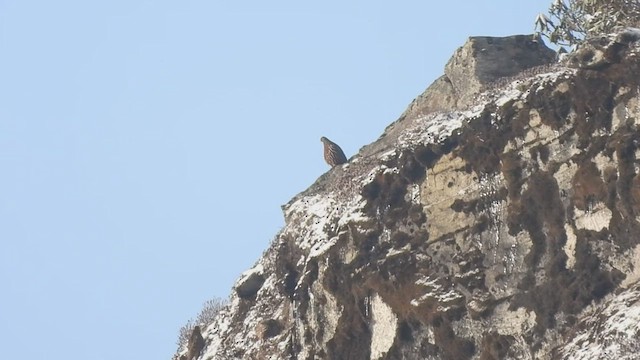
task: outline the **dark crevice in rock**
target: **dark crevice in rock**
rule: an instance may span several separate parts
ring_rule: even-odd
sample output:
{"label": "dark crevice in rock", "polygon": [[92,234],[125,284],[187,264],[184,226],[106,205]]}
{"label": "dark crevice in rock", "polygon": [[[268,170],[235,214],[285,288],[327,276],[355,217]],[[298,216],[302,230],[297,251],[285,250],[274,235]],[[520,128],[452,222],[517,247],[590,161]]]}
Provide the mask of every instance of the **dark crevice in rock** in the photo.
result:
{"label": "dark crevice in rock", "polygon": [[479,360],[499,360],[509,358],[516,358],[509,351],[511,346],[515,341],[514,337],[509,335],[501,335],[496,332],[489,332],[482,338]]}
{"label": "dark crevice in rock", "polygon": [[600,171],[597,168],[595,163],[588,161],[582,164],[576,172],[572,180],[573,190],[573,205],[577,208],[584,211],[592,211],[596,201],[605,199],[606,191],[605,185],[601,177]]}
{"label": "dark crevice in rock", "polygon": [[467,172],[475,171],[478,174],[489,174],[497,172],[500,167],[500,154],[507,141],[504,130],[496,126],[494,120],[494,116],[491,111],[487,109],[464,130],[461,134],[460,146],[453,153],[464,159],[467,165]]}
{"label": "dark crevice in rock", "polygon": [[509,200],[513,201],[520,196],[521,190],[524,183],[523,174],[523,164],[521,163],[521,159],[515,151],[510,151],[502,155],[501,159],[502,161],[502,173],[507,185],[508,196]]}
{"label": "dark crevice in rock", "polygon": [[449,321],[440,317],[436,317],[432,322],[433,330],[436,344],[442,353],[444,359],[459,360],[471,359],[476,351],[474,342],[457,336],[453,330]]}
{"label": "dark crevice in rock", "polygon": [[301,254],[300,250],[295,244],[293,240],[282,237],[275,245],[277,249],[276,253],[275,270],[283,280],[278,285],[281,289],[282,293],[286,294],[289,299],[293,299],[296,286],[299,280],[302,269],[298,268],[297,262]]}

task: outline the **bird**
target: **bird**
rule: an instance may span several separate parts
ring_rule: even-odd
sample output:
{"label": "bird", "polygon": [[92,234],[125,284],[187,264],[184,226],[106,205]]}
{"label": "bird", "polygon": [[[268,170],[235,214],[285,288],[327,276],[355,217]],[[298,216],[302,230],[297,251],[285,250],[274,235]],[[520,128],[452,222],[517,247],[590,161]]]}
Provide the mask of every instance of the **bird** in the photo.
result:
{"label": "bird", "polygon": [[320,140],[324,145],[324,158],[328,165],[330,165],[332,168],[338,165],[346,163],[347,159],[344,153],[340,147],[335,143],[323,136]]}

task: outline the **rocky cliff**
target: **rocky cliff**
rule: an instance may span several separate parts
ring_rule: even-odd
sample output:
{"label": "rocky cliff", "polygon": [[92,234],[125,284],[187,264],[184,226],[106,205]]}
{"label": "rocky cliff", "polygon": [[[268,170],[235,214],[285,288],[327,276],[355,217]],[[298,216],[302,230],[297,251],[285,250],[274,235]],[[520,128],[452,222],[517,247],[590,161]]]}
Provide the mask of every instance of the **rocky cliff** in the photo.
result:
{"label": "rocky cliff", "polygon": [[286,224],[256,265],[237,281],[228,307],[203,332],[198,350],[184,348],[176,357],[212,359],[632,359],[640,348],[640,189],[640,63],[634,30],[586,42],[564,65],[555,63],[553,52],[530,35],[503,38],[475,37],[458,50],[446,66],[444,76],[434,82],[377,141],[365,147],[347,163],[322,175],[315,184],[283,206]]}

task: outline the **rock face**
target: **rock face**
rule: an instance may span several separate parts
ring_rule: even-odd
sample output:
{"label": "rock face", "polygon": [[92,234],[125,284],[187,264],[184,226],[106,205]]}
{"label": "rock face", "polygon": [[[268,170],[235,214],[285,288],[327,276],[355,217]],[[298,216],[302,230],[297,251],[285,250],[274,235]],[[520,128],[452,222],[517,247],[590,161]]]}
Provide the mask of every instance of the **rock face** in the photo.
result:
{"label": "rock face", "polygon": [[[287,223],[257,264],[238,281],[226,310],[203,331],[206,344],[199,359],[568,359],[635,358],[640,347],[637,339],[640,334],[640,120],[640,60],[633,40],[611,51],[611,43],[591,44],[601,52],[614,51],[616,56],[598,70],[566,68],[555,64],[522,71],[550,60],[549,51],[538,44],[529,48],[519,39],[473,38],[447,64],[445,77],[438,79],[376,142],[363,148],[348,164],[334,168],[283,207]],[[467,76],[469,89],[458,80]],[[498,46],[507,56],[496,57]]]}
{"label": "rock face", "polygon": [[464,109],[474,104],[479,94],[484,90],[495,85],[495,82],[502,78],[514,76],[533,68],[552,63],[556,57],[555,52],[546,47],[539,37],[530,35],[517,35],[500,38],[496,37],[470,37],[466,44],[456,51],[445,67],[445,74],[432,83],[426,91],[415,99],[400,119],[407,117],[416,117],[435,112],[443,112]]}
{"label": "rock face", "polygon": [[180,356],[179,360],[193,360],[197,359],[200,355],[203,348],[204,348],[205,344],[204,338],[202,336],[201,331],[199,326],[195,326],[193,329],[186,346],[186,353]]}
{"label": "rock face", "polygon": [[476,95],[487,85],[499,78],[516,75],[526,69],[552,62],[555,58],[555,52],[545,46],[540,38],[529,35],[517,35],[502,38],[490,37],[470,37],[466,44],[457,50],[445,67],[445,75],[450,81],[455,92],[458,106],[464,107],[474,103]]}

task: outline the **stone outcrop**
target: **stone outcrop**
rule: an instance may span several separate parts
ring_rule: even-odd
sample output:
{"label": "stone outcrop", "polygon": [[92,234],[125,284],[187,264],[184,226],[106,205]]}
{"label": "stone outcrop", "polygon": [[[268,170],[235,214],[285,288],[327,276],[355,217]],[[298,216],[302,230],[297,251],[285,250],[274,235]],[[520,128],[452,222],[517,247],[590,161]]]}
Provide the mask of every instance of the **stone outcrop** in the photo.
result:
{"label": "stone outcrop", "polygon": [[501,38],[493,37],[470,37],[463,47],[458,49],[445,66],[445,74],[432,83],[425,92],[415,99],[401,118],[422,116],[426,113],[440,111],[451,111],[464,109],[474,104],[478,95],[483,91],[495,85],[495,82],[503,78],[510,77],[520,74],[527,70],[552,63],[556,57],[555,52],[546,47],[538,36],[526,35],[515,35]]}
{"label": "stone outcrop", "polygon": [[547,64],[555,60],[555,52],[545,46],[540,38],[529,35],[517,35],[502,38],[492,37],[470,37],[466,44],[456,51],[445,67],[445,74],[450,81],[455,92],[458,108],[474,104],[478,93],[500,78],[514,76],[527,69]]}
{"label": "stone outcrop", "polygon": [[[575,68],[547,64],[549,51],[539,44],[521,47],[527,37],[510,39],[472,38],[447,65],[445,73],[376,142],[365,147],[348,164],[334,168],[283,207],[286,224],[254,268],[243,275],[231,297],[229,306],[203,332],[206,343],[200,359],[589,359],[607,358],[630,359],[637,355],[640,313],[640,89],[638,49],[635,41],[598,42],[591,48],[610,55],[605,66],[590,67],[587,55],[571,63]],[[455,77],[467,77],[468,89]],[[495,56],[498,43],[506,56]]]}
{"label": "stone outcrop", "polygon": [[622,63],[622,59],[626,56],[634,53],[634,46],[629,46],[640,39],[640,29],[628,28],[614,34],[609,34],[588,39],[579,45],[579,47],[568,58],[567,64],[570,66],[583,69],[589,69],[596,70],[603,69],[609,66]]}
{"label": "stone outcrop", "polygon": [[200,355],[205,346],[205,342],[201,332],[200,326],[194,326],[194,327],[188,340],[186,348],[186,353],[180,356],[180,360],[193,360],[197,359]]}

